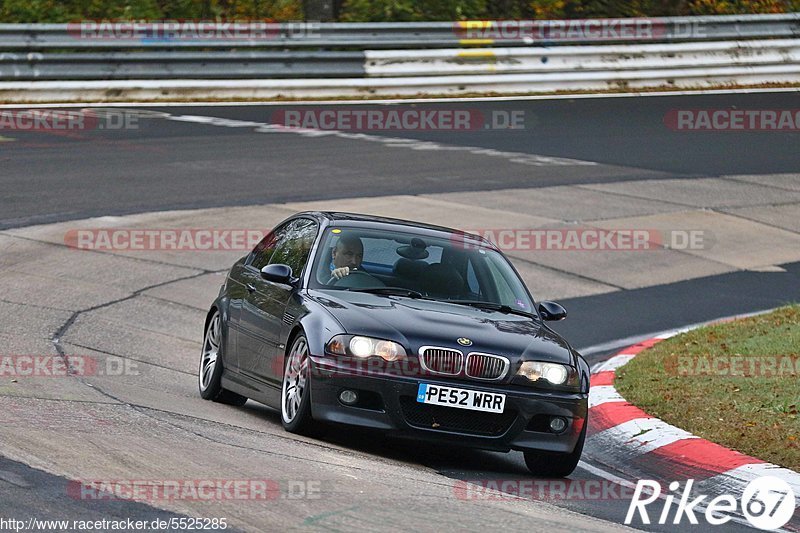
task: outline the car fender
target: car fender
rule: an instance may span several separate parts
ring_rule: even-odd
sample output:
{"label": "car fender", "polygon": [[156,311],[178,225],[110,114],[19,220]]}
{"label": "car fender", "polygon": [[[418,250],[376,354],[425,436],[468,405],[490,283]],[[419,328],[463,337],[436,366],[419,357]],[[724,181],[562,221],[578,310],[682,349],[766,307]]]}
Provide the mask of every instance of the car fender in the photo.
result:
{"label": "car fender", "polygon": [[301,328],[304,332],[308,342],[311,355],[320,356],[324,354],[326,344],[334,335],[346,333],[344,327],[327,309],[302,293],[296,293],[292,297],[287,308],[295,317],[292,323],[284,328],[285,347],[289,350],[289,343],[296,332]]}
{"label": "car fender", "polygon": [[580,389],[582,393],[587,394],[589,393],[590,383],[590,368],[587,362],[577,351],[573,350],[573,352],[576,357],[581,385]]}

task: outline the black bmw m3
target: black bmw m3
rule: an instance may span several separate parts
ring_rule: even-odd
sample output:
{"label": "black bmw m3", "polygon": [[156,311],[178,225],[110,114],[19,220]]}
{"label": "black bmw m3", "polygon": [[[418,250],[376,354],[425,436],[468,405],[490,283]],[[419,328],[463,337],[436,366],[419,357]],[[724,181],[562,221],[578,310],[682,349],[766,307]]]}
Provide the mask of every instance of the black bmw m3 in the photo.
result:
{"label": "black bmw m3", "polygon": [[280,224],[247,255],[234,264],[208,314],[199,371],[199,387],[202,398],[240,406],[249,398],[280,410],[283,426],[290,432],[315,434],[323,424],[336,423],[371,428],[401,437],[500,451],[521,450],[534,476],[569,476],[580,459],[587,428],[589,369],[584,359],[544,322],[563,319],[567,312],[555,302],[535,302],[509,260],[490,242],[464,232],[407,221],[337,212],[298,213]]}

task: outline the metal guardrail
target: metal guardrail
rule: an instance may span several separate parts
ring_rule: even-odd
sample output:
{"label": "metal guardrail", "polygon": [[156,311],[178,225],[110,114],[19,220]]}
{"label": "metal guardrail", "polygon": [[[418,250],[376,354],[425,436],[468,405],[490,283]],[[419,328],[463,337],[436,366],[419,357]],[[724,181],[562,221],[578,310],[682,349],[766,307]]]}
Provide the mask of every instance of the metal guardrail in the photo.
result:
{"label": "metal guardrail", "polygon": [[800,39],[702,42],[661,44],[586,46],[508,48],[421,50],[411,55],[404,51],[382,50],[366,51],[366,76],[371,77],[392,77],[442,75],[485,75],[566,73],[572,71],[583,73],[604,73],[611,79],[627,71],[682,69],[698,72],[711,68],[740,66],[747,67],[794,64],[800,66]]}
{"label": "metal guardrail", "polygon": [[[383,49],[452,47],[474,45],[528,46],[532,45],[585,44],[589,42],[621,43],[642,42],[642,37],[623,34],[615,36],[612,31],[593,41],[588,32],[570,32],[577,23],[591,29],[612,28],[624,21],[649,26],[653,31],[649,42],[675,42],[800,37],[800,13],[768,15],[744,15],[623,19],[600,19],[577,21],[480,21],[389,23],[308,23],[254,24],[237,27],[242,35],[238,38],[163,38],[165,25],[131,32],[141,38],[123,36],[101,25],[83,35],[81,24],[0,24],[0,51],[22,51],[102,49],[261,48],[324,48]],[[248,30],[255,36],[248,39]]]}
{"label": "metal guardrail", "polygon": [[573,71],[618,73],[623,71],[677,69],[692,71],[716,67],[800,64],[800,39],[661,44],[470,49],[426,49],[410,54],[405,50],[338,51],[334,52],[277,51],[133,52],[0,54],[0,80],[61,80],[274,79],[400,77],[553,73]]}
{"label": "metal guardrail", "polygon": [[347,78],[207,80],[200,79],[79,81],[16,81],[0,82],[0,102],[11,103],[93,102],[180,101],[262,100],[276,98],[318,99],[352,97],[426,97],[432,95],[459,95],[480,93],[517,94],[562,91],[593,91],[655,89],[664,87],[702,89],[767,83],[800,83],[800,64],[722,67],[701,69],[675,69],[665,68],[641,70],[584,72],[574,71],[524,74]]}
{"label": "metal guardrail", "polygon": [[[201,22],[145,24],[124,23],[28,24],[0,25],[0,80],[116,80],[139,79],[266,79],[339,78],[371,76],[491,73],[498,66],[502,72],[544,72],[576,65],[573,60],[558,68],[564,53],[583,55],[588,52],[608,57],[608,45],[629,44],[644,47],[660,43],[683,43],[751,39],[800,37],[800,13],[793,14],[637,19],[605,19],[570,21],[479,21],[406,23],[348,23],[218,24]],[[443,63],[441,58],[453,56],[440,48],[465,50]],[[546,64],[535,68],[528,58],[533,57]],[[431,68],[434,63],[442,67],[441,72]],[[481,61],[489,67],[478,68]],[[485,52],[484,47],[498,52]],[[494,64],[486,63],[488,56]]]}
{"label": "metal guardrail", "polygon": [[267,51],[173,51],[62,53],[43,53],[33,52],[25,54],[0,53],[0,80],[83,80],[176,79],[186,78],[199,79],[249,79],[306,78],[324,77],[333,78],[365,76],[364,53],[356,51],[324,52],[289,51],[285,52]]}
{"label": "metal guardrail", "polygon": [[[95,100],[209,98],[335,97],[340,96],[542,92],[564,90],[634,89],[640,87],[707,87],[723,85],[800,82],[800,14],[776,15],[577,21],[582,27],[613,38],[575,41],[566,21],[545,21],[548,31],[533,27],[523,41],[502,22],[351,24],[319,24],[317,34],[293,25],[273,25],[257,39],[175,39],[164,38],[164,33],[138,39],[80,39],[68,25],[0,25],[0,100],[21,101]],[[645,30],[635,38],[608,30],[622,21]],[[551,40],[532,40],[538,30]],[[495,31],[501,38],[487,39]]]}

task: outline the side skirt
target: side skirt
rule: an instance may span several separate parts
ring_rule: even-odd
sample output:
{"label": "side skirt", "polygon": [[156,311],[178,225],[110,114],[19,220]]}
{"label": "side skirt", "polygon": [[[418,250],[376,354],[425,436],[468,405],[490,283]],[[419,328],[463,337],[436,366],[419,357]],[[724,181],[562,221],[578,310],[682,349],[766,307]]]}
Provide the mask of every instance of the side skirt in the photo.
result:
{"label": "side skirt", "polygon": [[224,369],[221,379],[222,387],[273,408],[280,409],[281,401],[281,390],[267,383],[255,380],[237,373]]}

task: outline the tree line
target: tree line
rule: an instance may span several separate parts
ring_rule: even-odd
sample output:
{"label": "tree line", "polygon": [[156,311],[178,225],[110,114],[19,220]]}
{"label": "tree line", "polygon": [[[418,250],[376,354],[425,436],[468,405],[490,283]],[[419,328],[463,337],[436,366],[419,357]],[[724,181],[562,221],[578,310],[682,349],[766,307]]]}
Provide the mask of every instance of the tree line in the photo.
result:
{"label": "tree line", "polygon": [[268,20],[276,21],[323,20],[354,22],[398,22],[497,19],[551,19],[649,17],[696,15],[782,13],[800,10],[800,0],[122,0],[0,0],[0,23],[71,22],[86,20]]}

